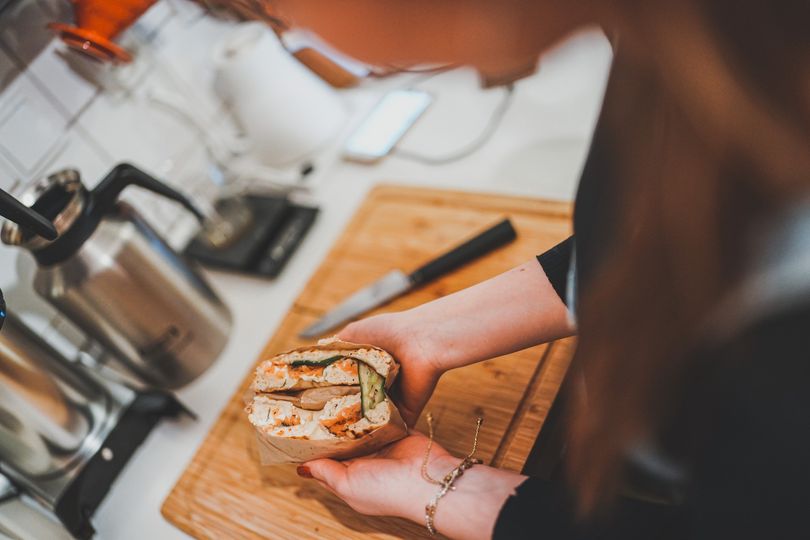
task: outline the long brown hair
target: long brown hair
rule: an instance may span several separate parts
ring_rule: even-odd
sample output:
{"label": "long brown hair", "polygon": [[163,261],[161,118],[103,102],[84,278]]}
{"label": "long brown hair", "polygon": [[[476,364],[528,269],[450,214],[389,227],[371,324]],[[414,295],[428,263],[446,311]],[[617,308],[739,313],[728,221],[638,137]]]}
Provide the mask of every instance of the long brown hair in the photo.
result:
{"label": "long brown hair", "polygon": [[623,452],[636,442],[656,435],[656,427],[676,403],[678,383],[690,369],[690,349],[706,326],[713,311],[740,281],[746,249],[754,227],[797,197],[810,195],[810,35],[805,24],[810,18],[810,4],[801,0],[778,1],[680,0],[676,2],[614,2],[621,25],[616,52],[633,76],[620,82],[615,95],[609,95],[601,121],[617,138],[613,149],[624,205],[612,257],[601,264],[579,307],[580,338],[576,361],[586,371],[587,392],[573,395],[569,474],[580,496],[581,511],[590,512],[615,492]]}

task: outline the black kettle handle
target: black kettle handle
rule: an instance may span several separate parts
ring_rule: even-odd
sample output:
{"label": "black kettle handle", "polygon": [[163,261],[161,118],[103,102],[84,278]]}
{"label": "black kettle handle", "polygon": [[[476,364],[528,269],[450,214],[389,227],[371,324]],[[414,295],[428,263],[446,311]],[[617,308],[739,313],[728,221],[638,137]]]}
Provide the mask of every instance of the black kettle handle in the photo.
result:
{"label": "black kettle handle", "polygon": [[202,223],[206,216],[183,194],[132,165],[127,163],[120,163],[92,190],[91,196],[92,202],[92,212],[105,213],[114,206],[121,192],[128,186],[136,186],[164,196],[181,204]]}
{"label": "black kettle handle", "polygon": [[0,215],[24,228],[29,230],[49,240],[53,240],[59,235],[50,221],[36,211],[26,206],[4,191],[0,188]]}

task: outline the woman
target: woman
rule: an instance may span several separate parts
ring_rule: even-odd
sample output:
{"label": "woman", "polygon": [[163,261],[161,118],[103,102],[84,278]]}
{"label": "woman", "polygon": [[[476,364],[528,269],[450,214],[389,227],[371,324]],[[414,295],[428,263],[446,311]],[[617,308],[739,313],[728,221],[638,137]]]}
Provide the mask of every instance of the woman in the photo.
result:
{"label": "woman", "polygon": [[[271,4],[275,14],[292,24],[308,27],[355,57],[380,65],[402,65],[409,62],[449,62],[475,65],[487,80],[507,82],[525,73],[541,52],[581,26],[599,24],[612,38],[616,56],[602,111],[577,196],[573,239],[515,269],[476,286],[406,312],[380,315],[347,326],[339,337],[386,347],[401,361],[400,406],[406,421],[415,422],[442,372],[574,333],[580,335],[575,361],[586,379],[569,401],[570,426],[563,478],[549,482],[476,464],[468,469],[452,491],[439,501],[434,525],[452,538],[809,537],[810,529],[803,518],[810,484],[810,337],[810,205],[810,5],[805,1],[680,0],[676,2],[518,0],[286,1]],[[315,478],[361,513],[401,516],[424,524],[426,504],[437,492],[420,474],[427,438],[416,433],[375,456],[343,462],[319,459],[299,468],[299,475]],[[439,479],[461,461],[434,445],[427,471]],[[657,489],[644,499],[627,496],[627,487],[640,477]]]}

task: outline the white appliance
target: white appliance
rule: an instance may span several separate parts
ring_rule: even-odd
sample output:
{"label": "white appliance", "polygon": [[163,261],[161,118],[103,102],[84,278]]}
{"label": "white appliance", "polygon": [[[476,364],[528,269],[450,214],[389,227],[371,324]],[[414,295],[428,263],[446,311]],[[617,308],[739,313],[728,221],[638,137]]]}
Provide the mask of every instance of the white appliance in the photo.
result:
{"label": "white appliance", "polygon": [[279,168],[297,164],[310,157],[338,134],[347,119],[347,114],[339,95],[321,79],[291,56],[275,35],[263,23],[247,23],[240,26],[214,49],[214,62],[216,71],[215,88],[252,144],[249,154],[264,166]]}

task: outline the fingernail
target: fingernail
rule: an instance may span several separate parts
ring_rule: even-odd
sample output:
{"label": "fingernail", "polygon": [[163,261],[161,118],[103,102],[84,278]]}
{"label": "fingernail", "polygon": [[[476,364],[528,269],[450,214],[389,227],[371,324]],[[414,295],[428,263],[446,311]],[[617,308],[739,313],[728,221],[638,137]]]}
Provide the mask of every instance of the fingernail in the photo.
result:
{"label": "fingernail", "polygon": [[305,466],[298,466],[296,470],[297,474],[301,477],[306,478],[313,478],[313,476],[309,467]]}

